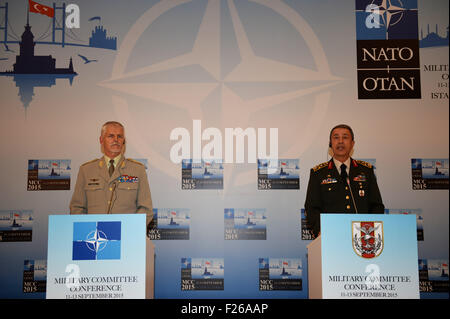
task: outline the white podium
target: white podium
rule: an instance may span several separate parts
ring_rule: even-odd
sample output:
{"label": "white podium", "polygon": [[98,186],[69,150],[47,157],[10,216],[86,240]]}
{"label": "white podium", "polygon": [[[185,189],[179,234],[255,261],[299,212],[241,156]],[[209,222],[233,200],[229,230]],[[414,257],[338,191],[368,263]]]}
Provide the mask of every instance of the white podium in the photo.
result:
{"label": "white podium", "polygon": [[420,299],[419,286],[417,240],[416,215],[354,214],[321,214],[321,235],[307,246],[308,256],[308,282],[310,299]]}
{"label": "white podium", "polygon": [[83,214],[79,215],[50,215],[47,257],[47,276],[46,299],[154,299],[154,272],[155,250],[154,245],[146,235],[146,214]]}

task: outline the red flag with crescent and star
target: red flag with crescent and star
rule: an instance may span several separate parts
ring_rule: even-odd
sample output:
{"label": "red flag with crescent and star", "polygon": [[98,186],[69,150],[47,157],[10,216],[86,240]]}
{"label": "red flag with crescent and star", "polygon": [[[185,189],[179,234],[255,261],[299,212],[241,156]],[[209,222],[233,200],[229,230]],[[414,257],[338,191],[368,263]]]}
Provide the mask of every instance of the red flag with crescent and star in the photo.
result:
{"label": "red flag with crescent and star", "polygon": [[40,14],[45,15],[51,18],[55,17],[54,16],[54,10],[52,7],[46,6],[31,0],[29,0],[29,12],[37,13]]}

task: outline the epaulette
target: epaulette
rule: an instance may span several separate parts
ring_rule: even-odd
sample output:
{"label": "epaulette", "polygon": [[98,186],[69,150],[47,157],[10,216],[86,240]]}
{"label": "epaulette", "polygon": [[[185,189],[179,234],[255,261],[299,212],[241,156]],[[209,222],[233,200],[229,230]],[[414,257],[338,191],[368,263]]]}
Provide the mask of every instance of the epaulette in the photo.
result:
{"label": "epaulette", "polygon": [[372,164],[369,163],[361,160],[356,160],[357,163],[367,167],[370,168],[372,168]]}
{"label": "epaulette", "polygon": [[314,167],[313,166],[313,170],[314,172],[318,171],[318,170],[328,166],[328,162],[323,162],[325,163],[322,163]]}
{"label": "epaulette", "polygon": [[129,158],[127,158],[127,160],[140,165],[144,166],[144,164],[143,163],[133,159]]}
{"label": "epaulette", "polygon": [[82,164],[81,166],[84,166],[88,164],[93,163],[93,162],[98,161],[98,159],[94,159],[94,160],[89,161]]}

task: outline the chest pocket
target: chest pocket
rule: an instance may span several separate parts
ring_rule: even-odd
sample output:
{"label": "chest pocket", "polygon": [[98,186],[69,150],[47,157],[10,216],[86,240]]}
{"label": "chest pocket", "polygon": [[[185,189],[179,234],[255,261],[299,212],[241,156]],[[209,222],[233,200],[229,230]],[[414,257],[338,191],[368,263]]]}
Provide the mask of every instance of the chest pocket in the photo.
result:
{"label": "chest pocket", "polygon": [[138,183],[133,183],[123,182],[118,184],[118,188],[119,190],[128,191],[137,191],[138,187]]}
{"label": "chest pocket", "polygon": [[138,187],[138,183],[133,183],[123,182],[118,184],[117,189],[117,200],[116,205],[123,205],[127,206],[131,205],[135,205],[137,199]]}
{"label": "chest pocket", "polygon": [[103,180],[99,180],[91,181],[93,180],[88,180],[84,188],[86,192],[93,191],[95,191],[100,190],[104,188],[104,182]]}
{"label": "chest pocket", "polygon": [[85,185],[84,188],[88,205],[88,210],[94,210],[101,209],[100,203],[104,203],[104,190],[105,184],[103,180],[98,179],[94,181],[92,180],[88,180]]}
{"label": "chest pocket", "polygon": [[326,184],[320,185],[320,189],[322,200],[326,203],[333,202],[339,187],[338,183],[329,183],[331,184]]}

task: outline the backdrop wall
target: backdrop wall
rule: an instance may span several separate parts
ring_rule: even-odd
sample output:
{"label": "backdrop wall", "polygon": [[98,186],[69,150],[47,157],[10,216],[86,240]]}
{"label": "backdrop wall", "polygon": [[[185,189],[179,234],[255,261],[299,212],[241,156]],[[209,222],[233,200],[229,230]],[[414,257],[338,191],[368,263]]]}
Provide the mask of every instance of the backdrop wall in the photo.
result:
{"label": "backdrop wall", "polygon": [[[448,77],[448,1],[390,1],[395,7],[372,16],[364,10],[372,1],[337,1],[196,0],[100,1],[74,0],[69,2],[41,0],[40,4],[56,8],[54,18],[30,12],[29,23],[35,41],[34,56],[52,56],[63,71],[40,72],[48,75],[2,73],[0,77],[1,178],[0,183],[0,298],[44,298],[47,249],[48,215],[67,213],[80,164],[101,156],[99,138],[101,124],[109,120],[121,121],[126,129],[127,147],[126,156],[146,162],[154,207],[158,215],[158,223],[154,232],[156,249],[155,298],[308,298],[306,245],[310,242],[308,228],[302,216],[310,168],[329,159],[328,148],[329,131],[335,124],[346,123],[353,127],[356,142],[353,157],[374,163],[380,190],[388,213],[414,213],[418,215],[419,254],[424,298],[448,297],[449,205],[448,192],[449,138]],[[185,162],[183,174],[192,173],[190,182],[182,179],[182,165],[171,162],[170,151],[176,142],[169,139],[172,129],[187,128],[193,145],[193,120],[201,120],[202,130],[212,127],[220,130],[225,145],[225,128],[266,128],[268,147],[271,128],[278,128],[279,166],[293,178],[285,178],[279,171],[272,182],[282,189],[264,189],[263,162],[258,175],[258,163],[215,164],[213,174],[220,182],[210,189],[187,189],[194,179],[198,188],[207,188],[210,180]],[[27,1],[2,1],[0,8],[0,73],[13,70],[21,51],[19,43],[27,20]],[[193,274],[206,268],[215,274],[207,278],[216,291],[182,286],[182,269],[191,268]],[[379,51],[369,66],[360,57],[359,45],[405,48],[403,58],[389,56],[394,50]],[[80,12],[80,28],[67,28],[60,8],[64,5],[77,4]],[[294,275],[275,289],[262,285],[267,263],[273,280],[284,267]],[[365,78],[390,77],[388,82],[367,80],[361,90]],[[169,217],[180,226],[170,234]],[[366,20],[379,22],[369,30]],[[293,280],[295,289],[287,291],[289,280]],[[416,30],[414,35],[403,33],[403,29]],[[35,64],[44,65],[49,61],[41,59]],[[408,88],[413,77],[414,91]],[[206,278],[197,273],[192,279]],[[69,73],[71,63],[76,75]]]}

